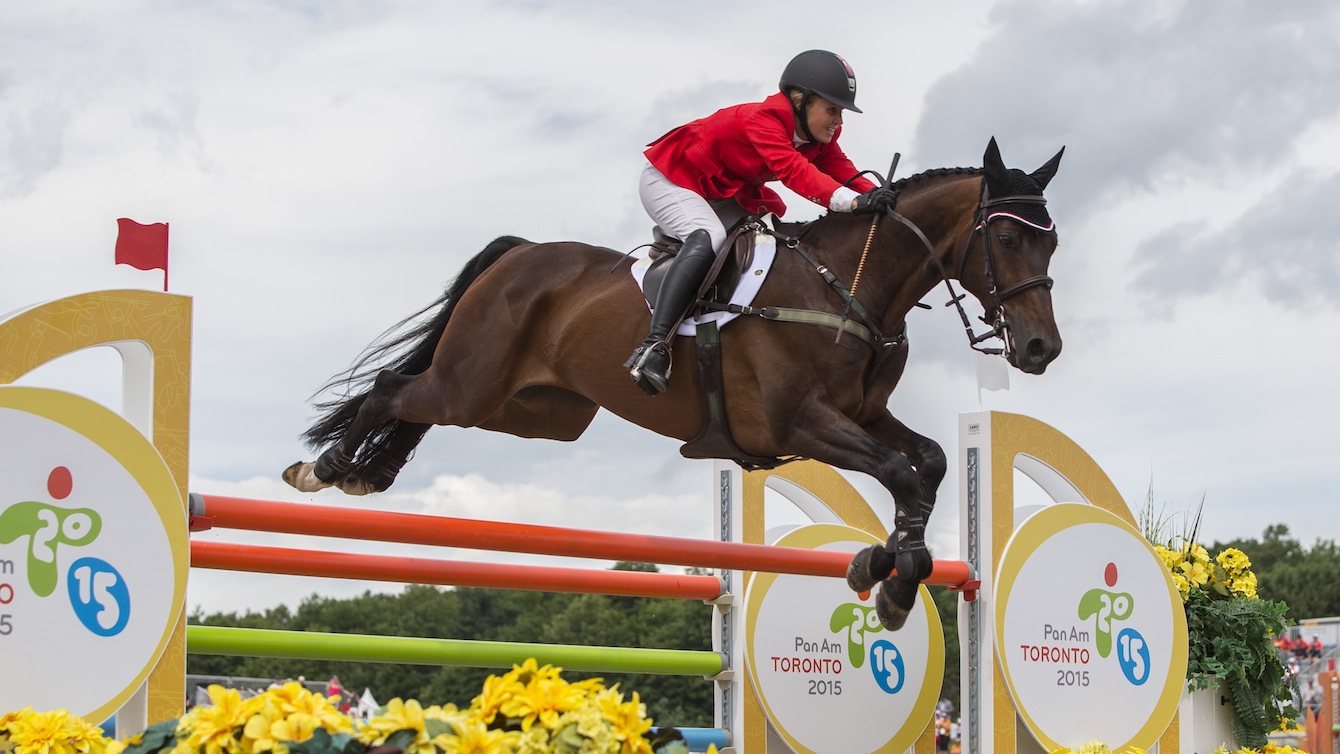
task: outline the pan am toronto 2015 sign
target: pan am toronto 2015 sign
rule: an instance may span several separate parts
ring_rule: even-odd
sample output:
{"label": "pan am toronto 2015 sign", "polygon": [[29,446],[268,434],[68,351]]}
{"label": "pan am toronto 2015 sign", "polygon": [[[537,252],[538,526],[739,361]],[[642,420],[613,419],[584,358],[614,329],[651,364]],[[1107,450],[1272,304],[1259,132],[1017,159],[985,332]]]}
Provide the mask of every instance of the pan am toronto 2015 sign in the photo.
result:
{"label": "pan am toronto 2015 sign", "polygon": [[1118,750],[1131,746],[1148,749],[1157,741],[1177,710],[1185,680],[1187,641],[1185,618],[1177,590],[1157,554],[1138,531],[1113,514],[1088,504],[1066,503],[1043,508],[1018,526],[1003,553],[997,577],[995,621],[997,655],[1003,676],[1026,727],[1048,751],[1061,747],[1077,749],[1088,741],[1099,740]]}
{"label": "pan am toronto 2015 sign", "polygon": [[[873,595],[863,601],[840,579],[798,575],[758,573],[751,579],[746,596],[746,638],[748,675],[775,730],[798,754],[850,754],[854,752],[903,752],[913,745],[932,717],[943,679],[944,641],[938,614],[925,586],[905,625],[899,632],[884,631],[875,614]],[[811,524],[794,529],[775,541],[775,545],[854,552],[879,540],[860,530],[835,524]]]}
{"label": "pan am toronto 2015 sign", "polygon": [[76,395],[39,388],[0,386],[0,451],[4,472],[0,477],[0,678],[0,710],[64,708],[97,723],[107,718],[135,692],[162,655],[183,604],[188,564],[185,514],[176,483],[160,455],[143,435],[109,409]]}

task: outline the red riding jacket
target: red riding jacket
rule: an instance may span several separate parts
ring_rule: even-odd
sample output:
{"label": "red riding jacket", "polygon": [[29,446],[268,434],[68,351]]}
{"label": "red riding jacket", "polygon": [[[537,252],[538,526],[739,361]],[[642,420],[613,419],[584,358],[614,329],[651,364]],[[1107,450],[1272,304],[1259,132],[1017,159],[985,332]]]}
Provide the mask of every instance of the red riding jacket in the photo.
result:
{"label": "red riding jacket", "polygon": [[[794,145],[795,115],[788,96],[780,92],[760,102],[729,107],[675,129],[652,142],[644,153],[650,162],[675,184],[696,192],[710,200],[733,198],[749,213],[772,212],[781,217],[787,207],[778,194],[762,184],[777,179],[793,191],[826,208],[834,191],[859,172],[838,145],[840,126],[829,143],[811,142]],[[848,185],[859,193],[874,189],[874,184],[862,176]]]}

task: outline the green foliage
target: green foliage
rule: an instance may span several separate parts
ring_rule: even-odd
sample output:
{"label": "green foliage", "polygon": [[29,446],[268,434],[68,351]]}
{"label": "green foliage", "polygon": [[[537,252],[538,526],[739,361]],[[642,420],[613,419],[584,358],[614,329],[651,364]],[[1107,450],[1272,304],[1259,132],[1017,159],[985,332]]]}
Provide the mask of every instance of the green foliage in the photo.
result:
{"label": "green foliage", "polygon": [[[354,736],[347,733],[337,733],[333,735],[321,727],[313,731],[311,738],[306,741],[288,744],[288,749],[291,754],[363,754],[367,748]],[[412,731],[408,739],[413,740]]]}
{"label": "green foliage", "polygon": [[1276,524],[1266,529],[1261,540],[1239,539],[1226,544],[1240,549],[1250,557],[1259,582],[1258,591],[1265,598],[1287,601],[1292,615],[1299,619],[1340,615],[1340,592],[1333,585],[1340,582],[1340,549],[1334,541],[1318,539],[1308,548],[1291,536],[1287,526]]}
{"label": "green foliage", "polygon": [[934,600],[942,626],[945,643],[945,667],[940,698],[953,700],[957,714],[963,713],[958,709],[960,700],[960,654],[957,612],[963,600],[961,594],[944,587],[928,587]]}
{"label": "green foliage", "polygon": [[1207,688],[1221,679],[1233,706],[1232,725],[1239,745],[1260,749],[1266,745],[1268,734],[1278,728],[1281,718],[1295,719],[1299,713],[1293,706],[1293,688],[1272,638],[1282,634],[1289,622],[1286,616],[1288,605],[1264,599],[1211,599],[1203,592],[1194,589],[1185,606],[1190,640],[1187,671],[1190,689],[1195,690]]}

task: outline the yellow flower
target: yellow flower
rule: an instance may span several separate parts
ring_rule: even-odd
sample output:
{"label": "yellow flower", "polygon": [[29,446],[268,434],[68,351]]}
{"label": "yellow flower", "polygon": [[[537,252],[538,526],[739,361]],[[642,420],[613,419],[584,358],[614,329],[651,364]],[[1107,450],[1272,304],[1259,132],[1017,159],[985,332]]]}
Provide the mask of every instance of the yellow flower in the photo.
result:
{"label": "yellow flower", "polygon": [[1210,575],[1210,570],[1207,565],[1208,559],[1205,564],[1197,560],[1182,562],[1180,568],[1191,586],[1199,587],[1203,586],[1208,582]]}
{"label": "yellow flower", "polygon": [[321,727],[331,733],[352,733],[354,729],[353,722],[331,703],[331,698],[310,691],[297,682],[289,682],[277,689],[271,689],[263,695],[273,700],[285,717],[295,715],[305,715],[314,719],[317,727]]}
{"label": "yellow flower", "polygon": [[1080,747],[1077,754],[1112,754],[1111,749],[1106,745],[1097,741],[1090,741]]}
{"label": "yellow flower", "polygon": [[463,720],[456,724],[457,735],[453,736],[444,735],[437,738],[443,754],[511,754],[521,737],[520,733],[513,731],[490,730],[485,723],[477,720]]}
{"label": "yellow flower", "polygon": [[1161,545],[1155,545],[1155,549],[1162,561],[1169,570],[1175,570],[1182,560],[1182,552]]}
{"label": "yellow flower", "polygon": [[1173,582],[1178,590],[1183,602],[1187,600],[1190,588],[1190,584],[1184,575],[1179,571],[1173,571],[1171,574]]}
{"label": "yellow flower", "polygon": [[497,713],[505,702],[516,692],[524,687],[513,679],[491,675],[484,681],[481,693],[472,700],[471,708],[477,711],[479,718],[486,724],[492,723]]}
{"label": "yellow flower", "polygon": [[243,727],[257,705],[244,703],[238,691],[213,684],[207,689],[212,704],[198,706],[182,717],[178,727],[179,742],[174,751],[204,754],[245,754],[235,734]]}
{"label": "yellow flower", "polygon": [[1258,598],[1257,588],[1258,584],[1257,579],[1253,572],[1247,571],[1234,580],[1230,585],[1230,589],[1236,594],[1245,598],[1254,599]]}
{"label": "yellow flower", "polygon": [[609,723],[617,740],[622,741],[621,754],[651,754],[649,742],[642,735],[652,727],[652,721],[646,717],[645,705],[641,703],[637,692],[633,693],[631,701],[624,702],[622,695],[616,688],[597,693],[595,701],[602,715]]}
{"label": "yellow flower", "polygon": [[550,744],[550,732],[542,726],[534,726],[527,731],[522,731],[516,745],[516,754],[552,754],[552,748]]}
{"label": "yellow flower", "polygon": [[1197,563],[1209,565],[1210,560],[1209,553],[1204,547],[1198,544],[1188,544],[1189,558]]}
{"label": "yellow flower", "polygon": [[425,729],[423,709],[416,700],[403,701],[396,697],[386,707],[382,714],[370,720],[359,729],[358,736],[361,741],[370,747],[383,745],[389,736],[401,730],[416,730],[417,734],[414,740],[405,746],[403,754],[436,754]]}
{"label": "yellow flower", "polygon": [[513,669],[504,675],[504,679],[524,685],[531,683],[534,679],[545,679],[552,680],[560,678],[561,669],[547,664],[540,668],[534,658],[528,658],[520,665],[513,665]]}
{"label": "yellow flower", "polygon": [[1215,562],[1222,566],[1227,573],[1231,576],[1238,576],[1251,566],[1251,562],[1246,554],[1235,548],[1226,548],[1216,557]]}
{"label": "yellow flower", "polygon": [[561,678],[551,678],[536,674],[524,688],[517,692],[501,706],[501,711],[509,717],[521,719],[522,731],[528,730],[537,720],[548,729],[553,729],[560,715],[581,705],[586,696],[584,688],[569,684]]}
{"label": "yellow flower", "polygon": [[7,726],[10,740],[15,754],[78,754],[71,741],[71,734],[76,730],[70,715],[66,710],[55,710],[41,713],[35,712],[29,707],[9,722]]}
{"label": "yellow flower", "polygon": [[248,720],[243,728],[241,747],[248,754],[258,754],[275,749],[277,743],[277,739],[272,732],[272,726],[277,721],[271,716],[264,713],[268,711],[274,711],[272,707],[254,715]]}

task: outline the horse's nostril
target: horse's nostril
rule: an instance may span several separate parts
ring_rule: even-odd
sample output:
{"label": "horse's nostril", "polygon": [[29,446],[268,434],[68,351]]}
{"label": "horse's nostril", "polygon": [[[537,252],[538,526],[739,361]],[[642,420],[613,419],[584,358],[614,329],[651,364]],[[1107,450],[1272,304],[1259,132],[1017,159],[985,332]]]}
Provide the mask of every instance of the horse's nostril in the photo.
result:
{"label": "horse's nostril", "polygon": [[1045,341],[1040,338],[1031,338],[1026,347],[1026,351],[1030,359],[1034,361],[1042,360],[1046,358],[1048,351]]}

